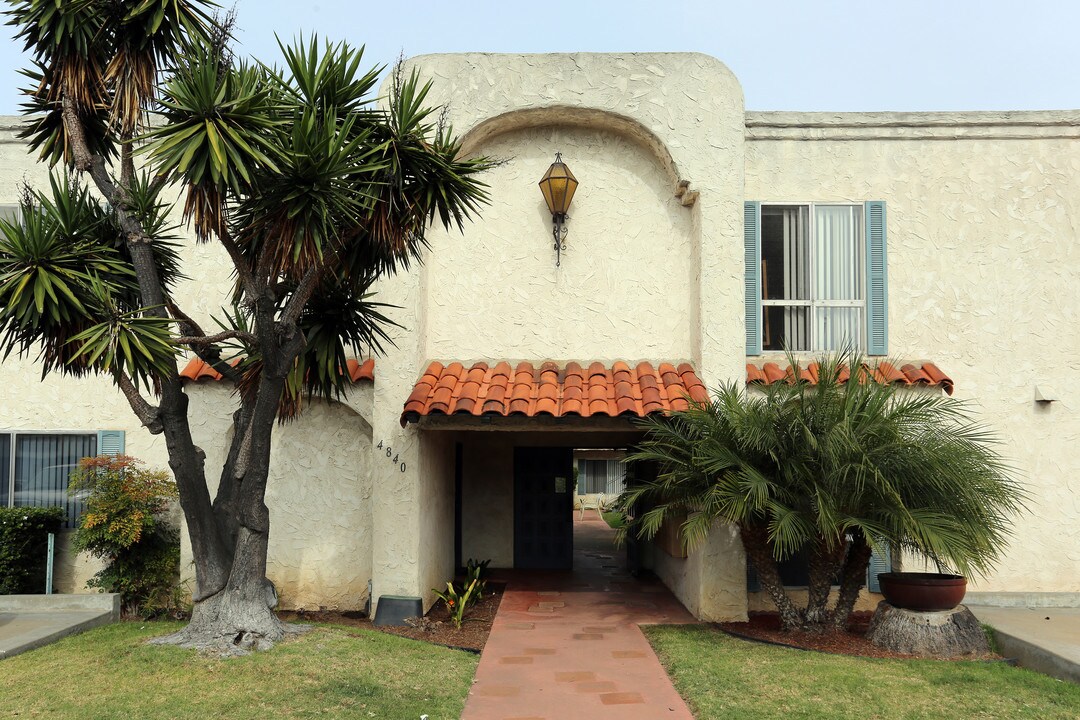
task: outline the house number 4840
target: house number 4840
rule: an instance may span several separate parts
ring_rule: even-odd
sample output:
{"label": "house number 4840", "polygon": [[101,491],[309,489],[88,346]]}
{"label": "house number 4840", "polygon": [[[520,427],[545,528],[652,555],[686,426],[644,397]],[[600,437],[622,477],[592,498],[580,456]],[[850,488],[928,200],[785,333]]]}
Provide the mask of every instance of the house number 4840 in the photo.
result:
{"label": "house number 4840", "polygon": [[399,471],[403,473],[406,471],[406,462],[399,462],[399,456],[393,453],[392,446],[386,445],[381,439],[379,443],[376,447],[377,450],[381,450],[385,449],[386,458],[391,459],[391,463],[399,465]]}

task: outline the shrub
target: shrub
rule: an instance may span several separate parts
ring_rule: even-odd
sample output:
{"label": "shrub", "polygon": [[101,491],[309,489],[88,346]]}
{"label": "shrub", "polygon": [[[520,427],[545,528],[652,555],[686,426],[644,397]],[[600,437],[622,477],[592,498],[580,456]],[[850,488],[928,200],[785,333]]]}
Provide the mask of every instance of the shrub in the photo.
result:
{"label": "shrub", "polygon": [[[935,563],[941,572],[954,570],[966,575],[986,574],[1006,548],[1014,516],[1023,511],[1029,495],[1000,456],[993,435],[976,421],[969,406],[946,396],[901,389],[876,380],[882,372],[848,351],[824,357],[804,374],[797,359],[789,356],[792,380],[753,390],[734,383],[722,385],[711,401],[692,404],[687,410],[642,421],[649,433],[631,460],[655,462],[660,469],[656,479],[639,483],[621,497],[621,508],[639,508],[628,530],[644,538],[654,538],[666,518],[681,517],[680,537],[687,548],[699,544],[719,520],[735,524],[763,588],[778,608],[785,629],[821,629],[845,626],[857,598],[874,547],[896,547]],[[786,593],[777,564],[801,553],[806,554],[808,575],[806,605]],[[834,578],[841,588],[833,607],[829,606]]]}
{"label": "shrub", "polygon": [[179,533],[161,517],[171,499],[177,496],[176,488],[166,472],[146,469],[140,461],[126,455],[85,458],[72,476],[69,492],[88,492],[85,508],[74,537],[73,547],[106,561],[106,566],[88,582],[88,586],[120,593],[126,613],[147,616],[176,612],[174,587],[177,583],[179,570]]}
{"label": "shrub", "polygon": [[477,590],[478,580],[474,579],[462,588],[458,588],[453,582],[447,582],[447,591],[443,592],[436,590],[432,590],[446,605],[450,618],[456,628],[460,629],[466,613],[478,600]]}
{"label": "shrub", "polygon": [[58,507],[39,508],[35,507],[16,507],[12,508],[0,508],[0,594],[32,594],[45,592],[47,541],[48,533],[58,533],[64,521],[64,510]]}

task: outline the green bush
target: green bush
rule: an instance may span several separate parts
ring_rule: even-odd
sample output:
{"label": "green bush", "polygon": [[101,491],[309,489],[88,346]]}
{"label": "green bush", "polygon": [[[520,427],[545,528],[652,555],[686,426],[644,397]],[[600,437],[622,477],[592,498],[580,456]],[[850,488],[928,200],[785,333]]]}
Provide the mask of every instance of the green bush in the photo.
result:
{"label": "green bush", "polygon": [[161,517],[171,499],[176,497],[176,488],[166,472],[147,470],[139,460],[122,455],[85,458],[72,476],[69,492],[89,492],[72,547],[78,551],[85,551],[105,561],[107,565],[88,582],[88,586],[119,593],[126,613],[150,616],[165,614],[176,615],[182,610],[175,603],[180,561],[178,532]]}
{"label": "green bush", "polygon": [[17,507],[13,508],[0,508],[0,594],[33,594],[45,592],[47,541],[48,533],[58,533],[64,520],[64,511],[58,507],[39,508],[35,507]]}

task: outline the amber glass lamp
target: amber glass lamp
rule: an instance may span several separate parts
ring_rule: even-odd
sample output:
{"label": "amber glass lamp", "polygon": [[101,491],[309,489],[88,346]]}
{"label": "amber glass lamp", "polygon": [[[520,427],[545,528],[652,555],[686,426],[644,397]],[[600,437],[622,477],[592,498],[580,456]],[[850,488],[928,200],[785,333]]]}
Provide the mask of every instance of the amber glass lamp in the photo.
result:
{"label": "amber glass lamp", "polygon": [[548,169],[539,184],[545,199],[548,209],[552,213],[554,245],[557,256],[557,267],[561,262],[561,250],[566,249],[565,243],[567,232],[564,222],[568,219],[567,212],[577,188],[578,182],[566,164],[562,161],[561,153],[556,153],[555,160]]}

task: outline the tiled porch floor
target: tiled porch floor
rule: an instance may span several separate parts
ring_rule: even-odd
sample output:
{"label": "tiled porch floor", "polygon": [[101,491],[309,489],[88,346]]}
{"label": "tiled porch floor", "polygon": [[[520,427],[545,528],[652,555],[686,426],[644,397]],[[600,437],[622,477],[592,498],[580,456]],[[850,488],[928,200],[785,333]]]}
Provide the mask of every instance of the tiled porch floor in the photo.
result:
{"label": "tiled porch floor", "polygon": [[507,586],[461,720],[602,720],[609,717],[624,720],[692,720],[692,716],[674,688],[637,624],[696,622],[661,583],[634,579],[624,569],[624,551],[612,547],[614,532],[593,514],[582,522],[574,521],[575,565],[573,572],[509,572]]}

